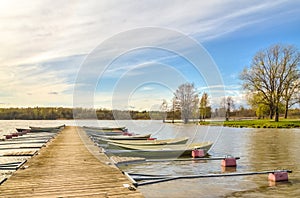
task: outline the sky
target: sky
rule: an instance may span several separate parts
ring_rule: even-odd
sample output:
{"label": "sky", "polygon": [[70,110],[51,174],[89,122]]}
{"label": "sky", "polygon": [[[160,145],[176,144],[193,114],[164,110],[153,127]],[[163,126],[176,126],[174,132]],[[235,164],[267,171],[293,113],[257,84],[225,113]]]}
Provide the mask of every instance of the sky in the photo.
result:
{"label": "sky", "polygon": [[77,106],[116,109],[147,110],[156,110],[165,98],[170,106],[174,91],[179,85],[186,82],[193,83],[200,95],[204,92],[208,92],[211,105],[216,107],[224,95],[233,97],[236,106],[247,105],[239,76],[244,67],[251,65],[251,61],[256,52],[278,43],[292,45],[300,50],[300,1],[272,0],[268,1],[254,0],[235,1],[231,0],[193,1],[186,0],[164,1],[127,0],[101,1],[94,0],[84,1],[34,1],[0,0],[0,107],[30,107],[41,106],[72,107]]}

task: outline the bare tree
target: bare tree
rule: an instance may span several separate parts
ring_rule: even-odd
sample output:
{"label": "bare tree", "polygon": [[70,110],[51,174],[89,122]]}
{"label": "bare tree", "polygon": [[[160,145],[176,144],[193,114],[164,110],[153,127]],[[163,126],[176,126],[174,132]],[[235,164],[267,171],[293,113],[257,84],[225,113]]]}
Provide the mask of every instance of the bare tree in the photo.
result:
{"label": "bare tree", "polygon": [[[296,79],[295,76],[299,76],[299,71],[298,67],[300,60],[300,54],[295,47],[291,46],[275,45],[263,50],[259,51],[254,57],[251,64],[250,68],[245,68],[240,77],[243,82],[243,86],[249,93],[254,94],[259,94],[261,97],[261,103],[269,106],[270,114],[271,120],[275,114],[275,121],[279,121],[279,107],[283,101],[286,93],[292,93],[290,89],[290,85],[294,83]],[[287,99],[289,104],[289,97],[286,97]]]}
{"label": "bare tree", "polygon": [[193,112],[193,110],[195,107],[195,103],[197,103],[199,102],[195,100],[198,98],[198,95],[195,89],[194,84],[190,83],[186,83],[179,86],[174,94],[174,99],[179,103],[181,111],[181,117],[185,124],[188,123],[189,120]]}
{"label": "bare tree", "polygon": [[172,118],[172,123],[174,123],[174,120],[176,116],[175,117],[176,112],[180,110],[181,108],[180,107],[179,100],[175,97],[174,97],[171,102],[172,102],[172,115],[173,113]]}
{"label": "bare tree", "polygon": [[163,101],[160,107],[160,109],[162,113],[163,122],[165,122],[166,118],[167,118],[168,104],[166,100],[164,98]]}
{"label": "bare tree", "polygon": [[221,101],[221,107],[223,107],[225,111],[225,117],[226,121],[228,121],[230,117],[230,113],[232,109],[234,109],[235,106],[234,101],[232,97],[228,96],[229,97],[224,97]]}

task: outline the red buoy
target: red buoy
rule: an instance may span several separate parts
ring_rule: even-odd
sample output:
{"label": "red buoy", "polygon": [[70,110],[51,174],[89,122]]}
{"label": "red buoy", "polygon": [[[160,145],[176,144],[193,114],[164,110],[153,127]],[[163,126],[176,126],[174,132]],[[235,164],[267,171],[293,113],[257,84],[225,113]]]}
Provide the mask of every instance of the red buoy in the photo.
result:
{"label": "red buoy", "polygon": [[156,140],[158,138],[149,138],[146,140]]}
{"label": "red buoy", "polygon": [[133,134],[129,132],[123,132],[122,135],[128,136],[132,136]]}
{"label": "red buoy", "polygon": [[11,133],[12,137],[18,137],[18,133],[12,133],[12,135]]}
{"label": "red buoy", "polygon": [[205,155],[205,153],[203,149],[196,149],[192,150],[192,156],[193,158],[204,157]]}
{"label": "red buoy", "polygon": [[284,181],[288,181],[288,173],[283,171],[282,172],[278,171],[279,172],[269,173],[268,179],[271,181],[275,182]]}
{"label": "red buoy", "polygon": [[5,135],[5,138],[8,139],[12,139],[13,136],[11,135]]}
{"label": "red buoy", "polygon": [[225,167],[236,167],[237,166],[236,161],[236,159],[232,157],[227,157],[229,158],[225,158],[221,161],[221,165]]}

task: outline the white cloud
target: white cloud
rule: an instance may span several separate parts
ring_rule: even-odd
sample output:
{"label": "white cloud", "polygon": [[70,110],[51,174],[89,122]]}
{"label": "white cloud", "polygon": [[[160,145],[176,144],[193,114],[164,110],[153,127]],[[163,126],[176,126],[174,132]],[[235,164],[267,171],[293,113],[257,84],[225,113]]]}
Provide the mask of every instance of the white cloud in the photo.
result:
{"label": "white cloud", "polygon": [[[72,95],[63,93],[67,90],[72,89],[72,85],[66,82],[64,78],[59,77],[55,71],[45,71],[40,67],[36,65],[27,66],[26,67],[20,66],[15,67],[13,72],[8,69],[10,68],[2,68],[0,75],[0,89],[1,93],[5,93],[5,95],[1,97],[1,100],[6,103],[13,106],[38,106],[57,105],[62,104],[71,106],[69,102],[72,98]],[[55,93],[57,94],[50,94]]]}
{"label": "white cloud", "polygon": [[146,86],[141,89],[143,91],[150,91],[154,90],[154,88],[149,86]]}
{"label": "white cloud", "polygon": [[33,0],[31,1],[9,1],[1,1],[0,23],[3,28],[0,33],[1,45],[1,51],[3,62],[10,63],[36,62],[62,56],[67,56],[82,53],[87,53],[107,38],[122,31],[145,26],[153,26],[169,28],[181,31],[187,34],[197,34],[202,35],[200,40],[203,41],[207,38],[221,35],[221,34],[232,31],[252,22],[257,22],[258,19],[263,20],[264,18],[255,16],[269,11],[270,8],[278,8],[286,1],[246,2],[238,4],[234,1],[220,1],[216,0],[207,2],[199,1],[146,1],[124,1],[120,2],[100,1],[89,1],[85,2],[77,1],[71,3],[67,2],[39,1]]}

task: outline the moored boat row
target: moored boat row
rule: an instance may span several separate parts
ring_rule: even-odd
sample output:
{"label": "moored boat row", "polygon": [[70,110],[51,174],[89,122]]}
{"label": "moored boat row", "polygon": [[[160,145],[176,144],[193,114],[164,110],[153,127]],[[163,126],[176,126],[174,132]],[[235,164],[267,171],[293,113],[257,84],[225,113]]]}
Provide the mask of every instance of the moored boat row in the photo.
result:
{"label": "moored boat row", "polygon": [[[8,134],[4,135],[0,142],[0,172],[3,177],[0,181],[0,185],[8,179],[13,172],[17,170],[31,157],[37,154],[39,150],[47,144],[50,140],[50,139],[54,138],[57,134],[64,126],[50,127],[34,127],[29,129],[27,128],[17,128],[15,132]],[[33,131],[30,130],[33,129]]]}
{"label": "moored boat row", "polygon": [[[214,143],[211,142],[188,143],[188,137],[180,138],[175,138],[158,140],[155,138],[151,137],[151,134],[140,135],[136,135],[133,133],[128,133],[128,130],[124,127],[121,128],[126,129],[126,135],[123,131],[117,132],[110,132],[118,135],[104,135],[102,128],[91,128],[83,127],[83,128],[94,142],[101,145],[105,153],[109,156],[135,157],[152,158],[169,158],[191,156],[192,151],[201,149],[204,156],[208,154],[208,152]],[[115,130],[117,128],[111,128],[111,130]],[[107,133],[110,130],[106,130]]]}
{"label": "moored boat row", "polygon": [[135,140],[146,140],[150,138],[151,134],[146,134],[144,135],[139,134],[135,135],[124,135],[112,136],[108,136],[102,135],[104,136],[99,136],[99,138],[101,138],[103,140],[130,140],[134,141]]}

